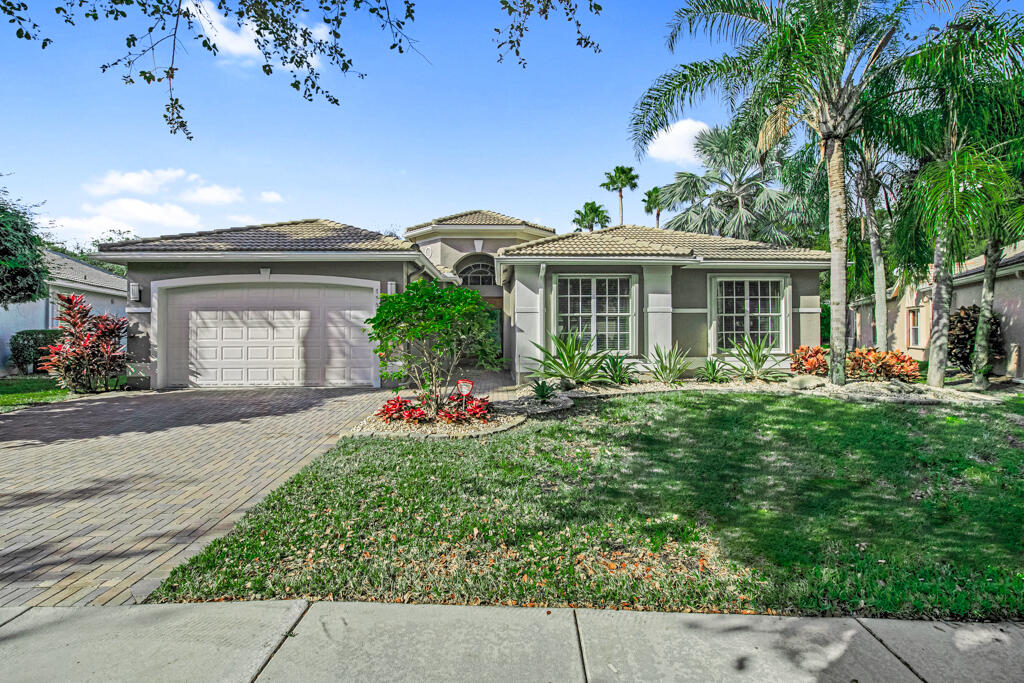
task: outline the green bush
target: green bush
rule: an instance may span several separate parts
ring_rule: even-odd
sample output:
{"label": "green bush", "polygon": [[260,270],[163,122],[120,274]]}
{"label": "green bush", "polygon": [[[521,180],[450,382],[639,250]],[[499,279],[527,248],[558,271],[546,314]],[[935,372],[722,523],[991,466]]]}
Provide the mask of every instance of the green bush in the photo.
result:
{"label": "green bush", "polygon": [[696,376],[699,381],[714,383],[723,383],[728,382],[731,378],[728,368],[722,360],[713,357],[707,359],[702,367],[698,369]]}
{"label": "green bush", "polygon": [[41,357],[46,354],[40,348],[58,343],[62,334],[59,329],[37,329],[35,330],[23,330],[16,333],[11,337],[9,343],[12,361],[22,373],[27,373],[30,365],[37,368]]}
{"label": "green bush", "polygon": [[545,380],[535,380],[532,384],[533,393],[535,399],[542,403],[545,403],[555,395],[556,387]]}

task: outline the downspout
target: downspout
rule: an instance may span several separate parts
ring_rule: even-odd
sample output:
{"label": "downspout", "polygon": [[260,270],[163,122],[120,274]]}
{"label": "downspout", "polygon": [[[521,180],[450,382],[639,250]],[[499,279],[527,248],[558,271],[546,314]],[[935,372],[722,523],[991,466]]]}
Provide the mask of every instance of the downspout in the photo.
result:
{"label": "downspout", "polygon": [[539,304],[539,315],[540,319],[539,323],[541,343],[545,348],[549,348],[548,344],[546,328],[546,272],[547,263],[542,263],[540,267]]}

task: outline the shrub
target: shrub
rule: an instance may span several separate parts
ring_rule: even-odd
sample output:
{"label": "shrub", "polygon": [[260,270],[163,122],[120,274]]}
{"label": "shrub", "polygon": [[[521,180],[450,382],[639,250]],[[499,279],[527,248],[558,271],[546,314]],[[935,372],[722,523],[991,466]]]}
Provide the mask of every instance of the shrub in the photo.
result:
{"label": "shrub", "polygon": [[59,386],[80,393],[111,389],[110,380],[114,378],[114,389],[127,366],[127,360],[122,340],[129,324],[126,318],[116,318],[106,315],[92,315],[92,306],[86,303],[82,295],[57,294],[62,312],[58,317],[60,336],[59,342],[47,346],[48,354],[41,358],[40,368],[57,377]]}
{"label": "shrub", "polygon": [[719,359],[715,358],[708,358],[702,367],[698,369],[696,376],[698,380],[711,383],[723,383],[728,381],[732,378],[725,363]]}
{"label": "shrub", "polygon": [[476,420],[486,423],[491,411],[492,405],[487,397],[477,398],[470,395],[465,397],[453,394],[449,398],[448,404],[438,412],[438,420],[450,423],[456,423]]}
{"label": "shrub", "polygon": [[806,374],[820,376],[828,376],[828,366],[827,351],[820,346],[812,346],[801,345],[794,354],[790,354],[791,363],[790,366],[791,371],[797,374]]}
{"label": "shrub", "polygon": [[771,350],[772,340],[770,334],[755,340],[750,335],[746,335],[732,350],[736,359],[736,363],[727,363],[737,376],[748,382],[755,381],[780,381],[784,376],[784,372],[778,368],[781,361],[772,355]]}
{"label": "shrub", "polygon": [[401,419],[401,414],[412,404],[412,400],[404,399],[396,395],[395,397],[386,401],[380,409],[376,411],[375,416],[380,417],[386,424],[395,419]]}
{"label": "shrub", "polygon": [[38,371],[40,359],[44,356],[43,348],[57,344],[63,334],[60,329],[41,329],[39,330],[23,330],[14,334],[9,341],[11,360],[22,373],[27,373],[30,366],[34,366]]}
{"label": "shrub", "polygon": [[401,293],[381,296],[376,315],[366,321],[370,327],[369,338],[375,343],[383,378],[394,379],[407,383],[423,397],[420,408],[428,418],[434,418],[445,404],[454,374],[462,361],[473,358],[479,367],[496,370],[500,367],[501,349],[493,333],[493,308],[475,290],[455,286],[443,287],[431,281],[413,281]]}
{"label": "shrub", "polygon": [[638,382],[637,373],[637,362],[624,356],[608,354],[605,358],[601,369],[600,378],[613,384],[624,385],[632,384]]}
{"label": "shrub", "polygon": [[[976,305],[968,307],[961,307],[950,315],[948,338],[948,352],[949,362],[964,372],[972,373],[974,351],[980,308]],[[989,362],[994,363],[1005,358],[1005,341],[999,316],[993,314],[990,320],[989,333]],[[992,370],[988,367],[986,374]]]}
{"label": "shrub", "polygon": [[553,397],[555,393],[555,386],[544,380],[535,380],[532,385],[533,393],[535,399],[542,403],[546,403],[549,399]]}
{"label": "shrub", "polygon": [[647,357],[651,375],[656,381],[668,384],[674,384],[679,382],[686,371],[693,365],[687,358],[689,351],[681,351],[677,346],[673,345],[667,350],[660,346],[656,346],[653,355]]}
{"label": "shrub", "polygon": [[585,342],[579,334],[573,333],[557,336],[551,335],[553,350],[549,350],[536,343],[533,344],[542,354],[540,358],[531,358],[540,365],[532,376],[547,379],[557,379],[574,384],[585,384],[600,379],[601,373],[607,354],[591,351],[589,340]]}
{"label": "shrub", "polygon": [[882,352],[870,347],[864,347],[853,350],[847,354],[846,365],[847,378],[874,381],[885,381],[895,379],[911,382],[917,380],[920,376],[919,366],[917,362],[899,350]]}

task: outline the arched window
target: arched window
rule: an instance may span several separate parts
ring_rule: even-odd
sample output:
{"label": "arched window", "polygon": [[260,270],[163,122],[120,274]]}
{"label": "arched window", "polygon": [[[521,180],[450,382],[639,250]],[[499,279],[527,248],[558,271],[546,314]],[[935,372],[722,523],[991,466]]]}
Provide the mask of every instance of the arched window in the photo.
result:
{"label": "arched window", "polygon": [[495,272],[493,264],[487,263],[473,263],[461,269],[458,273],[464,285],[495,285]]}

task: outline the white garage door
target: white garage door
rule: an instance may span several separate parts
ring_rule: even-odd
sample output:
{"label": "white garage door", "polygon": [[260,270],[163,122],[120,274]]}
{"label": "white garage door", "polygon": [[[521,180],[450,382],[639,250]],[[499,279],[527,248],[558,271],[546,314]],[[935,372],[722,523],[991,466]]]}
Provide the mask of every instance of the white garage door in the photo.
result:
{"label": "white garage door", "polygon": [[172,386],[331,386],[372,385],[375,381],[377,364],[364,328],[365,320],[373,315],[375,301],[372,289],[352,286],[288,285],[247,285],[177,289],[169,293],[167,301],[167,351],[168,384]]}

